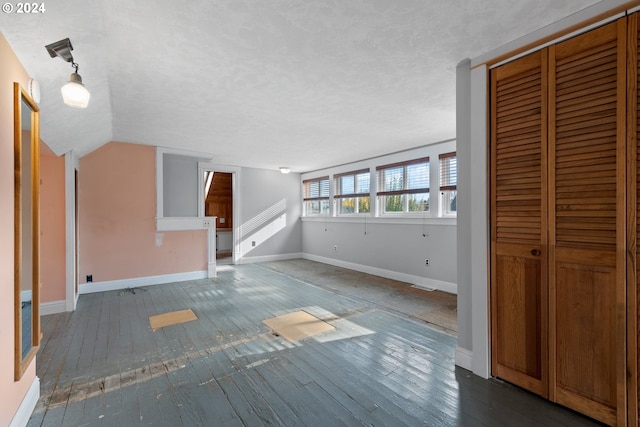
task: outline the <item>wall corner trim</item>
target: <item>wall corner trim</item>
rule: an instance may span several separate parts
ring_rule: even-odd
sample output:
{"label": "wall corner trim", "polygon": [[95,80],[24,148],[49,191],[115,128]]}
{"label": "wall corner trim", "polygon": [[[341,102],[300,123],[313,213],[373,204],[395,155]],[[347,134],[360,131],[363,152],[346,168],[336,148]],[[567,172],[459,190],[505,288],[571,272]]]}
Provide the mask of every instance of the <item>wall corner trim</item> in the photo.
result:
{"label": "wall corner trim", "polygon": [[472,371],[473,352],[465,348],[457,347],[455,355],[455,365],[470,371]]}
{"label": "wall corner trim", "polygon": [[123,279],[110,281],[87,283],[79,285],[79,294],[84,294],[117,290],[127,289],[131,288],[164,284],[184,281],[206,279],[208,278],[208,270],[199,271],[150,276],[127,279]]}
{"label": "wall corner trim", "polygon": [[36,376],[30,386],[12,420],[8,427],[21,427],[26,426],[36,406],[40,396],[40,382],[39,377]]}

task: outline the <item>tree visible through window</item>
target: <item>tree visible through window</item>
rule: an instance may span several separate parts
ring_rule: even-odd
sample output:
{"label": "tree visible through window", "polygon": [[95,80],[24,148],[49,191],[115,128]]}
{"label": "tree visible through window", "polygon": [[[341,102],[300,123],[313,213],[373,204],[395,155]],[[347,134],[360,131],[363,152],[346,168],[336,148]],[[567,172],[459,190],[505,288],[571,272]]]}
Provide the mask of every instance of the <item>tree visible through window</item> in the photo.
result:
{"label": "tree visible through window", "polygon": [[429,157],[415,159],[415,160],[377,167],[378,179],[378,190],[377,195],[379,198],[381,213],[420,213],[429,212]]}
{"label": "tree visible through window", "polygon": [[370,213],[370,174],[369,169],[364,169],[356,171],[340,174],[334,176],[336,192],[334,197],[337,201],[337,212],[342,215],[349,214]]}
{"label": "tree visible through window", "polygon": [[440,167],[440,187],[442,211],[444,215],[453,215],[457,213],[457,163],[456,152],[452,152],[439,155]]}

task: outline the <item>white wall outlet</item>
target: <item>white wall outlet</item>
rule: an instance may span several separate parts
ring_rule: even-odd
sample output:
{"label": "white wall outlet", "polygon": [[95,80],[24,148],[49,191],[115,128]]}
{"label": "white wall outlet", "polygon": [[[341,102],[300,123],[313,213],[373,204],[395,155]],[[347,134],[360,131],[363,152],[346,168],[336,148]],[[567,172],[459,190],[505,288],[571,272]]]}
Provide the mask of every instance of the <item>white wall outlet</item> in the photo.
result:
{"label": "white wall outlet", "polygon": [[211,220],[207,219],[203,220],[203,227],[205,228],[209,228],[211,225]]}
{"label": "white wall outlet", "polygon": [[225,218],[220,218],[219,221],[222,225],[223,224],[225,223]]}
{"label": "white wall outlet", "polygon": [[430,259],[428,258],[425,259],[425,263],[424,265],[426,266],[430,266]]}
{"label": "white wall outlet", "polygon": [[333,247],[334,251],[336,251],[338,250],[338,246],[336,245],[334,245],[334,249]]}

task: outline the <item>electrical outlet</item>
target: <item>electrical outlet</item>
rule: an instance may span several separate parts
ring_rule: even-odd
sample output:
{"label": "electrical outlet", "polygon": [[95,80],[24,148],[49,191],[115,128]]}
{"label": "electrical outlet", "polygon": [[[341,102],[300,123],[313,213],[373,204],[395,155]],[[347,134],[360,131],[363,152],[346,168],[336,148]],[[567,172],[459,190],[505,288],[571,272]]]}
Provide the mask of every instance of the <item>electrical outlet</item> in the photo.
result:
{"label": "electrical outlet", "polygon": [[87,276],[86,274],[86,282],[88,283],[93,282],[93,279],[92,274],[88,274]]}
{"label": "electrical outlet", "polygon": [[336,251],[338,250],[338,246],[336,245],[334,245],[334,249],[333,247],[334,251]]}
{"label": "electrical outlet", "polygon": [[205,228],[209,228],[211,225],[211,220],[207,219],[203,220],[203,227]]}
{"label": "electrical outlet", "polygon": [[430,259],[428,258],[425,259],[425,264],[423,265],[428,266],[430,265]]}
{"label": "electrical outlet", "polygon": [[252,241],[252,247],[255,247],[256,245],[256,241]]}

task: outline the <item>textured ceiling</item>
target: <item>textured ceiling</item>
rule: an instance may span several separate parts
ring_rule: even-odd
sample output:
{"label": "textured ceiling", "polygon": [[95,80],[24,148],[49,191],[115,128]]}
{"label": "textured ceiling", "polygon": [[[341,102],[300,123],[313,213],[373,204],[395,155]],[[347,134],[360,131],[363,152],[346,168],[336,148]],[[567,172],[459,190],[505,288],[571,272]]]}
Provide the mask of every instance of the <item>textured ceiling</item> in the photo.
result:
{"label": "textured ceiling", "polygon": [[[204,0],[183,2],[162,0],[62,0],[45,3],[46,12],[34,15],[0,14],[0,29],[32,77],[40,82],[42,91],[41,136],[58,155],[75,148],[81,156],[112,140],[161,146],[211,153],[217,163],[275,169],[286,165],[298,173],[455,138],[455,66],[460,60],[481,54],[599,2],[592,0]],[[44,45],[70,37],[80,74],[91,93],[90,107],[83,111],[63,105],[59,90],[73,70],[67,62],[49,57]]]}

